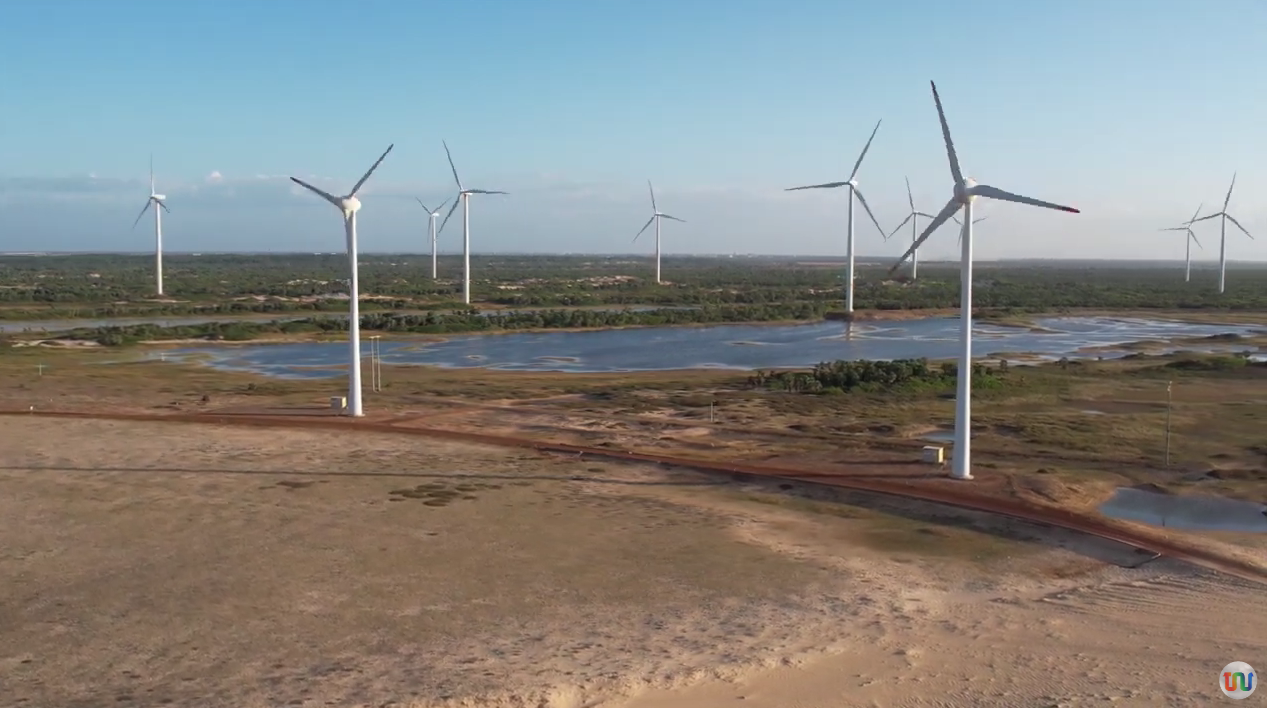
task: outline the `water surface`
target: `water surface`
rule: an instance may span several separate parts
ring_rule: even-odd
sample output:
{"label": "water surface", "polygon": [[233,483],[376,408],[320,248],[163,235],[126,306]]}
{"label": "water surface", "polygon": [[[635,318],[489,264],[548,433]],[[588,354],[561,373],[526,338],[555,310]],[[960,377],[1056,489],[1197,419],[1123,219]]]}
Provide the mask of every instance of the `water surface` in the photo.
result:
{"label": "water surface", "polygon": [[1259,503],[1214,496],[1170,495],[1133,488],[1119,488],[1112,497],[1099,507],[1099,511],[1107,516],[1159,526],[1191,530],[1211,530],[1262,533],[1267,533],[1267,507]]}
{"label": "water surface", "polygon": [[[959,354],[959,319],[932,318],[884,323],[848,324],[835,321],[792,325],[737,325],[654,327],[591,331],[456,335],[441,340],[431,339],[380,341],[380,354],[384,364],[417,364],[453,368],[484,368],[507,371],[594,372],[622,372],[706,368],[749,370],[761,368],[802,367],[837,359],[953,358]],[[1079,354],[1080,349],[1124,344],[1135,341],[1207,336],[1226,333],[1251,334],[1258,328],[1243,325],[1164,322],[1136,319],[1064,317],[1040,319],[1037,323],[1043,330],[978,323],[974,326],[974,356],[985,356],[1001,352],[1025,352],[1053,360],[1065,356],[1110,357],[1128,354],[1128,349]],[[346,343],[326,342],[264,345],[203,345],[168,352],[168,359],[195,355],[216,368],[248,371],[291,378],[319,378],[344,375],[348,355]],[[1234,343],[1205,346],[1204,351],[1237,351],[1246,347]],[[363,336],[362,355],[369,355],[370,345]]]}

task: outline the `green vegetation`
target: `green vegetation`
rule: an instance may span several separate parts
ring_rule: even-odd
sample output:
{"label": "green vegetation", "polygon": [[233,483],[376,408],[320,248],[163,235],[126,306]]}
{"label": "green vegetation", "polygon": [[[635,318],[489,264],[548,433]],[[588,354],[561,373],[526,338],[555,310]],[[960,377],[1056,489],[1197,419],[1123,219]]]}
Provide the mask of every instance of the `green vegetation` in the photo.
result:
{"label": "green vegetation", "polygon": [[[784,371],[774,372],[757,371],[748,380],[750,386],[772,390],[816,394],[838,394],[856,391],[868,393],[949,389],[956,384],[958,365],[948,361],[932,367],[927,359],[902,359],[898,360],[841,360],[819,363],[809,372]],[[1006,361],[1002,361],[998,368],[992,369],[984,364],[973,364],[973,388],[995,388],[1001,386],[1008,371]]]}
{"label": "green vegetation", "polygon": [[[492,311],[482,313],[475,310],[420,313],[371,313],[361,316],[361,329],[391,333],[431,334],[539,329],[599,328],[817,319],[823,315],[823,309],[806,302],[782,306],[725,306],[688,309]],[[62,334],[58,338],[95,341],[106,346],[117,346],[149,341],[200,339],[215,341],[245,341],[263,337],[303,334],[329,334],[347,331],[347,318],[323,317],[291,320],[218,322],[166,327],[150,324],[76,329]]]}
{"label": "green vegetation", "polygon": [[[151,257],[118,255],[0,256],[0,319],[21,320],[133,316],[300,315],[346,311],[346,260],[343,255],[285,254],[239,255],[209,254],[165,256],[167,298],[154,299]],[[844,266],[840,259],[669,257],[664,260],[664,285],[651,280],[649,259],[631,256],[472,256],[472,300],[482,309],[574,307],[701,307],[720,317],[748,318],[774,309],[779,320],[795,314],[815,318],[840,306]],[[1192,283],[1184,283],[1178,267],[1052,262],[981,263],[976,275],[975,305],[998,316],[1069,309],[1267,310],[1267,280],[1261,267],[1232,266],[1226,294],[1216,293],[1214,272],[1197,269]],[[429,256],[363,254],[360,273],[364,310],[440,311],[465,309],[460,302],[460,260],[453,255],[440,258],[441,281],[431,280]],[[919,281],[891,280],[884,265],[861,265],[855,294],[857,310],[914,310],[954,308],[959,301],[958,269],[950,264],[922,263]]]}

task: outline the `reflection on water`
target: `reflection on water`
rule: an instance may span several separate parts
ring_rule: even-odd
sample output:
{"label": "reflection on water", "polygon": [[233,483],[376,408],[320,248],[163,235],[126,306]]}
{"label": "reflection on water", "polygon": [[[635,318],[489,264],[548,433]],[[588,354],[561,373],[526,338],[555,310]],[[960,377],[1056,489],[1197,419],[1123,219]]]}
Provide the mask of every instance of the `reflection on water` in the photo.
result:
{"label": "reflection on water", "polygon": [[[950,317],[882,323],[854,323],[847,339],[843,322],[832,322],[792,325],[740,325],[638,328],[571,332],[532,332],[490,335],[460,335],[433,341],[380,341],[380,356],[385,364],[418,364],[460,368],[477,367],[509,371],[618,372],[705,368],[749,370],[760,368],[801,367],[838,359],[954,358],[958,353],[959,321]],[[980,323],[974,326],[974,355],[986,356],[996,352],[1026,352],[1052,359],[1077,356],[1078,349],[1150,339],[1252,333],[1256,328],[1239,325],[1197,324],[1109,318],[1051,318],[1038,321],[1044,332]],[[218,368],[253,371],[274,376],[308,378],[339,375],[337,369],[312,370],[300,367],[346,367],[347,348],[343,342],[264,345],[208,345],[169,352],[169,358],[192,354],[206,355],[205,362]],[[1245,348],[1236,344],[1205,347],[1209,350],[1230,351]],[[363,343],[363,356],[368,354],[369,343]]]}
{"label": "reflection on water", "polygon": [[1267,506],[1257,503],[1212,496],[1184,496],[1164,494],[1133,488],[1119,488],[1111,498],[1099,507],[1100,512],[1107,516],[1161,526],[1192,530],[1216,530],[1261,533],[1267,532]]}

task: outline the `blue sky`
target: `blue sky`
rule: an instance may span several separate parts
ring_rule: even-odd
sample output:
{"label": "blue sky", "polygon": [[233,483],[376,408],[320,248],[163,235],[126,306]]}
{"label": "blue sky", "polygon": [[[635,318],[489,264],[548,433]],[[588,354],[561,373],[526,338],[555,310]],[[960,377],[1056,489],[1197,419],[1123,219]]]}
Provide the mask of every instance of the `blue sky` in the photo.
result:
{"label": "blue sky", "polygon": [[[1230,258],[1267,260],[1267,114],[1261,74],[1267,63],[1267,4],[1257,0],[1101,0],[854,3],[843,0],[470,0],[466,2],[277,0],[179,2],[46,0],[6,5],[0,33],[0,202],[0,250],[144,250],[152,248],[152,221],[129,228],[145,199],[149,153],[172,212],[163,225],[168,250],[334,251],[343,247],[337,212],[314,196],[293,191],[286,176],[310,177],[329,191],[344,192],[390,142],[397,146],[363,192],[359,237],[364,251],[422,250],[425,217],[412,198],[438,202],[454,192],[440,140],[447,139],[466,185],[513,192],[472,202],[474,251],[637,252],[652,245],[629,241],[649,215],[645,179],[654,180],[662,209],[689,222],[665,227],[665,253],[844,253],[844,191],[787,194],[784,187],[844,179],[877,119],[884,120],[858,180],[886,230],[907,212],[903,176],[910,176],[918,207],[933,212],[949,197],[951,182],[927,81],[937,80],[964,170],[984,183],[1083,209],[1081,216],[984,201],[977,210],[992,217],[976,231],[979,257],[1183,257],[1182,236],[1156,232],[1222,200],[1233,171],[1240,171],[1230,209],[1260,240],[1229,234]],[[902,235],[886,245],[858,209],[858,245],[864,255],[900,254]],[[932,238],[928,257],[954,254],[953,229]],[[1199,232],[1207,258],[1217,257],[1217,226],[1207,222]],[[461,248],[457,216],[441,237],[442,251]]]}

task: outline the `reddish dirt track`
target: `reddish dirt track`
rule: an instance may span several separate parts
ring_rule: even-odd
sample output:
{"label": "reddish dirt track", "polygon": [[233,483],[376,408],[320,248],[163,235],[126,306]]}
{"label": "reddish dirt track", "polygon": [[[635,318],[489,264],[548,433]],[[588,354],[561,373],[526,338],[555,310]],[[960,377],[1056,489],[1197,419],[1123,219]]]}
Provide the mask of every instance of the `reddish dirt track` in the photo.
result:
{"label": "reddish dirt track", "polygon": [[0,410],[0,415],[26,415],[68,418],[300,428],[321,428],[425,436],[475,443],[670,465],[746,478],[780,479],[912,499],[993,514],[1090,535],[1267,585],[1267,569],[1248,562],[1172,541],[1082,513],[975,493],[969,485],[932,484],[927,480],[858,478],[843,474],[825,474],[802,469],[701,460],[539,441],[528,438],[490,435],[416,426],[402,427],[397,424],[425,417],[418,414],[374,421],[329,415],[230,413],[162,414]]}

